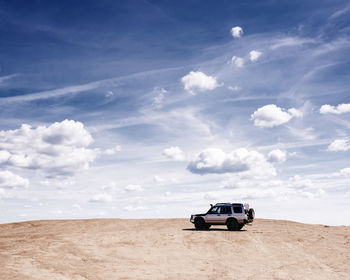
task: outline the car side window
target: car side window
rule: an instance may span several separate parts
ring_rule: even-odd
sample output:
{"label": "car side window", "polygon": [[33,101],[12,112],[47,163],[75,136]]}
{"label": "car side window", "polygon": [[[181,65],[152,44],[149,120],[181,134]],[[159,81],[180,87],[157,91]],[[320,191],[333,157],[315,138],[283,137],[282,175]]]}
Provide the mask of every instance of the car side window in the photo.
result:
{"label": "car side window", "polygon": [[234,206],[233,209],[234,209],[234,213],[243,213],[242,208],[241,206]]}
{"label": "car side window", "polygon": [[222,209],[221,214],[232,214],[232,211],[230,206],[226,206],[222,207]]}

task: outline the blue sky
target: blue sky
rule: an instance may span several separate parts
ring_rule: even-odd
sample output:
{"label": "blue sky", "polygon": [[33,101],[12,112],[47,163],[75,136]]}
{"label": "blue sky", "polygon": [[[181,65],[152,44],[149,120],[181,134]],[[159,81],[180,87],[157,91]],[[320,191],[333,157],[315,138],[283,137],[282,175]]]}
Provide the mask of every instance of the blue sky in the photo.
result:
{"label": "blue sky", "polygon": [[188,217],[191,213],[202,212],[212,203],[223,201],[247,202],[255,208],[258,217],[288,219],[310,223],[349,224],[350,198],[350,92],[350,1],[344,1],[175,1],[0,1],[0,219],[2,223],[22,220],[109,217],[130,218]]}

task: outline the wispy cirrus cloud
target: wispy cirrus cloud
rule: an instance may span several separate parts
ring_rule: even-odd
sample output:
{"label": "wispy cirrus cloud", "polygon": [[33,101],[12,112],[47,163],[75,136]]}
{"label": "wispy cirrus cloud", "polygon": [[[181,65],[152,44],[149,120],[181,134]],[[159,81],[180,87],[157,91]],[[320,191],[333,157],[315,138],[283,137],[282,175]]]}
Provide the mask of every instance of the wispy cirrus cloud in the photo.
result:
{"label": "wispy cirrus cloud", "polygon": [[0,87],[1,85],[1,84],[11,79],[19,76],[20,74],[18,73],[13,74],[4,76],[2,76],[0,78]]}

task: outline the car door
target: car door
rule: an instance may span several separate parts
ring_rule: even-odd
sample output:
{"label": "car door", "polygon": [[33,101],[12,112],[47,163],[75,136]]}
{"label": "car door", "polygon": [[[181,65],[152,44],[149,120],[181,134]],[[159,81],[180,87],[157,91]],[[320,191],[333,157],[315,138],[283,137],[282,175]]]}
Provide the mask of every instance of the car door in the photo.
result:
{"label": "car door", "polygon": [[220,213],[221,207],[219,206],[213,206],[208,212],[205,217],[205,221],[208,223],[218,223],[220,217]]}
{"label": "car door", "polygon": [[228,218],[232,216],[232,210],[231,206],[222,206],[220,210],[220,216],[218,218],[218,222],[222,224],[225,224],[227,219]]}

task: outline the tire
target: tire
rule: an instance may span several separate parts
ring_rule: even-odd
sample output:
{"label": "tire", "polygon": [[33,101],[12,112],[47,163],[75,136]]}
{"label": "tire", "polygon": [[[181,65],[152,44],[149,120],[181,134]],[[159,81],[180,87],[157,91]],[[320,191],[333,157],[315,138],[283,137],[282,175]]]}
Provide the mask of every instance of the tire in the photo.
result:
{"label": "tire", "polygon": [[238,227],[239,227],[238,223],[236,219],[229,219],[226,224],[229,231],[235,231],[239,230]]}
{"label": "tire", "polygon": [[244,224],[238,224],[237,230],[239,231],[240,230],[244,227]]}
{"label": "tire", "polygon": [[250,208],[248,212],[248,218],[249,220],[253,220],[255,217],[255,212],[253,208]]}
{"label": "tire", "polygon": [[204,228],[205,230],[209,230],[211,226],[210,224],[205,224]]}
{"label": "tire", "polygon": [[196,230],[201,230],[205,229],[206,224],[205,223],[204,219],[202,218],[196,218],[194,222],[194,223]]}

